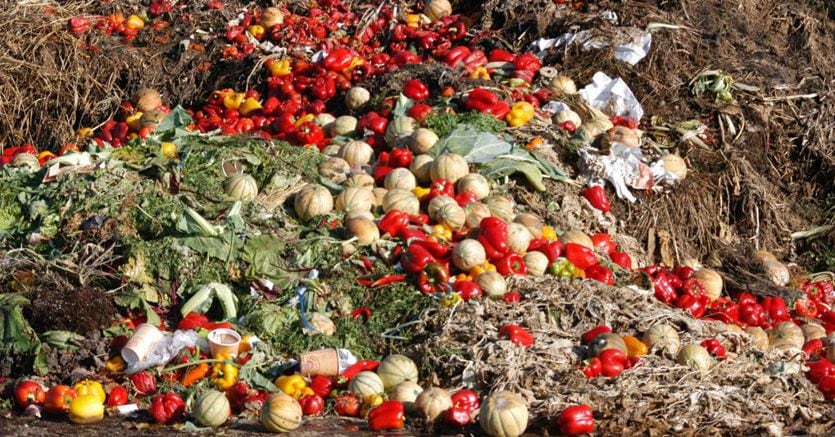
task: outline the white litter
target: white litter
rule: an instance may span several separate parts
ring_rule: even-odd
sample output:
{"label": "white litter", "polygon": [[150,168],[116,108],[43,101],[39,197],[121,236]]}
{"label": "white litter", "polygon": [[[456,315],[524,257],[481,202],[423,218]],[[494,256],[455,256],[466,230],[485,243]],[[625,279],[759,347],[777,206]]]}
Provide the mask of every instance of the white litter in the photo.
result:
{"label": "white litter", "polygon": [[644,113],[644,110],[631,90],[625,82],[619,77],[614,79],[602,72],[598,72],[593,76],[592,83],[579,91],[579,94],[592,106],[608,114],[617,115],[640,121]]}

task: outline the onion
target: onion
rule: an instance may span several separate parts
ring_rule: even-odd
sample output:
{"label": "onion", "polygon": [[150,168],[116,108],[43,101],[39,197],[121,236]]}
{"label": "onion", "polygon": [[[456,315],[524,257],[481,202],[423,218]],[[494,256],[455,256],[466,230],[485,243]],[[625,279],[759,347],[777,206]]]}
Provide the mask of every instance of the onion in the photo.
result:
{"label": "onion", "polygon": [[461,270],[466,272],[475,267],[483,264],[487,261],[485,249],[481,243],[474,239],[464,239],[455,246],[452,253],[452,260],[454,265]]}
{"label": "onion", "polygon": [[364,104],[370,100],[370,92],[366,89],[362,87],[356,86],[349,89],[345,96],[345,103],[348,108],[353,111],[361,108]]}
{"label": "onion", "polygon": [[495,299],[501,299],[507,291],[507,285],[505,280],[499,273],[492,271],[488,271],[483,273],[482,273],[476,278],[476,282],[486,295]]}
{"label": "onion", "polygon": [[268,30],[276,25],[282,24],[284,21],[284,15],[281,10],[275,7],[268,7],[263,10],[261,16],[260,23],[264,28]]}
{"label": "onion", "polygon": [[528,273],[532,275],[543,275],[547,269],[549,264],[549,261],[546,255],[541,252],[535,251],[531,251],[524,256],[524,260],[528,270]]}
{"label": "onion", "polygon": [[704,286],[705,294],[712,302],[721,296],[723,288],[723,279],[716,271],[709,269],[703,269],[697,271],[693,274],[692,278],[697,280]]}
{"label": "onion", "polygon": [[577,87],[574,81],[569,77],[564,75],[555,76],[551,81],[549,89],[553,92],[558,94],[562,94],[571,95],[577,93]]}
{"label": "onion", "polygon": [[649,348],[658,350],[669,355],[674,355],[679,351],[680,345],[680,341],[678,333],[674,327],[666,324],[660,324],[652,327],[644,334],[643,341]]}
{"label": "onion", "polygon": [[684,180],[687,175],[687,167],[685,162],[682,158],[677,155],[671,154],[665,154],[661,159],[664,169],[668,172],[673,174],[680,180]]}
{"label": "onion", "polygon": [[422,391],[417,397],[414,402],[414,408],[417,415],[431,422],[453,406],[451,397],[447,391],[437,387],[431,387]]}
{"label": "onion", "polygon": [[569,243],[573,243],[585,246],[590,249],[594,251],[594,246],[592,241],[590,237],[585,233],[581,231],[577,230],[571,230],[566,232],[559,236],[559,241],[564,245]]}
{"label": "onion", "polygon": [[710,368],[712,363],[712,359],[706,349],[700,345],[696,344],[690,344],[682,348],[677,357],[677,361],[679,364],[688,366],[695,370],[702,372],[707,372]]}
{"label": "onion", "polygon": [[764,350],[768,350],[770,342],[767,333],[760,327],[749,327],[744,331],[751,336],[753,345],[759,349]]}
{"label": "onion", "polygon": [[507,240],[509,249],[513,252],[520,254],[526,253],[532,238],[531,234],[523,224],[517,223],[511,223],[507,225]]}
{"label": "onion", "polygon": [[345,221],[345,228],[352,236],[357,238],[357,243],[361,245],[367,245],[377,241],[380,237],[379,229],[373,221],[366,218],[351,218],[346,220]]}
{"label": "onion", "polygon": [[539,217],[533,214],[527,213],[521,213],[516,215],[514,219],[514,223],[519,223],[525,226],[530,233],[533,239],[537,239],[542,238],[543,223]]}
{"label": "onion", "polygon": [[786,286],[790,280],[790,273],[787,266],[779,261],[775,260],[768,260],[763,263],[762,266],[766,276],[771,282],[779,286]]}

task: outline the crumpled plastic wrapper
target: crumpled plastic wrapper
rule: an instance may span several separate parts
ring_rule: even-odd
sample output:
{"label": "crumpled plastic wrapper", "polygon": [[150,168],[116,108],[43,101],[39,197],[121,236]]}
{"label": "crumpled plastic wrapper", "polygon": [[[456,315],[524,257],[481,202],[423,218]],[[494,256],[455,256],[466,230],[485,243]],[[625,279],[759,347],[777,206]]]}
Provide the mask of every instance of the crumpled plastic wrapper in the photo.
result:
{"label": "crumpled plastic wrapper", "polygon": [[647,55],[651,47],[652,35],[644,30],[632,27],[617,28],[612,35],[596,35],[591,31],[585,30],[574,33],[568,32],[556,38],[542,38],[532,43],[531,47],[540,57],[544,56],[549,49],[556,48],[573,44],[577,44],[585,51],[604,49],[611,46],[613,50],[613,55],[616,59],[634,66]]}
{"label": "crumpled plastic wrapper", "polygon": [[634,203],[637,199],[632,193],[629,188],[644,190],[652,188],[654,181],[653,172],[645,162],[642,152],[639,148],[634,148],[615,142],[612,146],[608,155],[599,155],[597,149],[587,147],[577,151],[580,157],[579,168],[593,180],[605,180],[611,183],[614,187],[618,197]]}
{"label": "crumpled plastic wrapper", "polygon": [[164,337],[153,349],[144,360],[133,363],[129,363],[126,369],[126,373],[131,374],[153,367],[166,364],[172,360],[182,349],[194,347],[201,340],[199,335],[194,330],[176,330],[173,335]]}
{"label": "crumpled plastic wrapper", "polygon": [[592,83],[588,85],[579,91],[581,97],[592,106],[608,114],[623,116],[629,118],[640,121],[644,113],[644,111],[637,98],[623,79],[619,78],[612,78],[602,72],[598,72],[593,76]]}

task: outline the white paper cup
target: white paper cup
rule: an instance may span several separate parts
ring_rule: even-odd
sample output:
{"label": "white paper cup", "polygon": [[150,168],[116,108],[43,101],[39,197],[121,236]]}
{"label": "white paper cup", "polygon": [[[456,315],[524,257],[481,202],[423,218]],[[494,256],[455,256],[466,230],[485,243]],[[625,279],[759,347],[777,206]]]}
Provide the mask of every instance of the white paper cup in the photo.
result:
{"label": "white paper cup", "polygon": [[130,365],[143,361],[154,348],[163,338],[163,333],[153,325],[143,323],[137,327],[133,335],[121,350],[121,355],[125,362]]}
{"label": "white paper cup", "polygon": [[226,354],[232,357],[237,357],[242,335],[231,329],[222,328],[220,329],[215,329],[208,334],[207,340],[213,357],[216,357],[222,354]]}

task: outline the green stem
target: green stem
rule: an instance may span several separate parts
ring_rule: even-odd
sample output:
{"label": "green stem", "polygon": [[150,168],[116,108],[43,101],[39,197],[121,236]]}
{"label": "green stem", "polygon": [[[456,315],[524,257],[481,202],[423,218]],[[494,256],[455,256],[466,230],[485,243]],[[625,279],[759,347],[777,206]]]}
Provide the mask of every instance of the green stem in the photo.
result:
{"label": "green stem", "polygon": [[221,363],[229,360],[222,359],[210,358],[211,359],[206,359],[194,361],[189,361],[191,362],[176,365],[162,369],[159,373],[163,374],[167,373],[184,368],[205,363]]}

